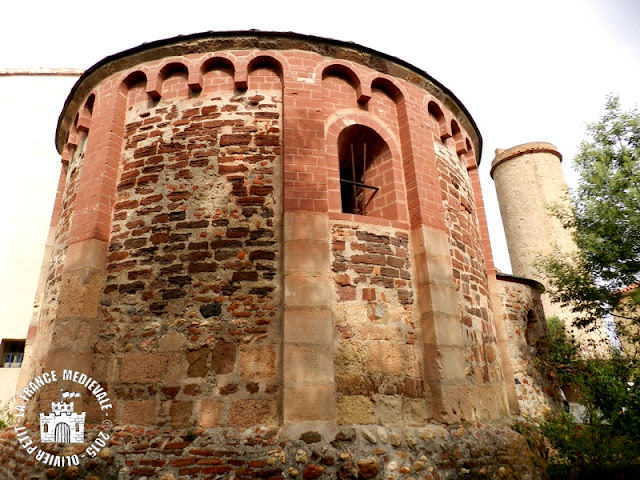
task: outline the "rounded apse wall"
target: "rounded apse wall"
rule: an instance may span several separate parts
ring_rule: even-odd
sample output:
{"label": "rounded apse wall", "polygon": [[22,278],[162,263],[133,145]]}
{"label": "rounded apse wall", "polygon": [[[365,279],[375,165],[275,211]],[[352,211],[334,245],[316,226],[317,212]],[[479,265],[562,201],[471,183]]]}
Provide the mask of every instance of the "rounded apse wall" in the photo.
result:
{"label": "rounded apse wall", "polygon": [[115,401],[116,422],[124,424],[247,428],[258,424],[294,432],[313,426],[332,433],[338,424],[424,424],[432,419],[449,422],[502,418],[507,415],[505,385],[500,363],[488,275],[493,271],[477,172],[482,140],[470,115],[455,96],[426,73],[402,61],[353,44],[293,34],[232,32],[202,34],[150,43],[107,58],[88,70],[74,87],[60,117],[56,139],[63,163],[63,189],[56,204],[58,227],[30,373],[63,366],[70,361],[108,386]]}

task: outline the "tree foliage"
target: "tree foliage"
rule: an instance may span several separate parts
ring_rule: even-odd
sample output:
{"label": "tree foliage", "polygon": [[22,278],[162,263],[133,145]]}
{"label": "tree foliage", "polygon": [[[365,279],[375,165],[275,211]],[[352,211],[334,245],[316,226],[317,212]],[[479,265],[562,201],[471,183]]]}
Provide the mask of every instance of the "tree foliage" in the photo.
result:
{"label": "tree foliage", "polygon": [[10,400],[6,402],[0,402],[0,429],[13,425],[14,415],[13,417],[12,401]]}
{"label": "tree foliage", "polygon": [[576,341],[568,335],[560,322],[552,319],[550,326],[551,334],[543,351],[546,370],[554,372],[559,385],[571,384],[571,388],[578,394],[583,409],[582,418],[575,418],[573,414],[561,412],[550,415],[540,424],[541,431],[552,447],[548,473],[551,480],[617,478],[640,478],[640,369],[635,361],[615,352],[609,356],[594,356],[586,358],[580,355]]}
{"label": "tree foliage", "polygon": [[543,259],[541,265],[548,279],[548,288],[553,300],[571,308],[576,315],[576,326],[589,327],[609,314],[628,319],[627,325],[639,322],[640,288],[630,292],[622,292],[624,288],[640,283],[640,113],[636,110],[622,111],[618,97],[612,96],[607,101],[604,115],[586,128],[590,139],[583,142],[575,159],[575,167],[581,178],[571,197],[572,211],[562,211],[556,208],[554,213],[572,233],[578,250],[570,257],[555,255]]}
{"label": "tree foliage", "polygon": [[574,254],[562,256],[559,252],[543,259],[540,265],[547,278],[547,286],[552,300],[570,308],[575,315],[574,323],[579,327],[593,327],[606,316],[614,317],[619,335],[623,336],[623,346],[630,348],[628,352],[613,351],[608,354],[599,353],[589,357],[579,356],[576,342],[551,321],[545,361],[561,385],[570,383],[584,409],[584,417],[578,421],[570,414],[553,414],[541,424],[541,430],[555,449],[549,472],[551,479],[618,478],[640,478],[640,363],[630,354],[639,353],[640,339],[640,219],[640,114],[636,110],[622,111],[618,97],[609,97],[604,114],[596,123],[588,125],[589,140],[582,143],[574,164],[580,176],[579,186],[572,193],[570,212],[555,208],[554,213],[572,233],[577,249]]}

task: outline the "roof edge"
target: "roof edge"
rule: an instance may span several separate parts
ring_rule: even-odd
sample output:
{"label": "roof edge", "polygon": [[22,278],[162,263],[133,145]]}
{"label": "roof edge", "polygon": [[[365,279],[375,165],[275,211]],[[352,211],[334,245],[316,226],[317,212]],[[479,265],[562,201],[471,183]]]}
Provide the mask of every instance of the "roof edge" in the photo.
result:
{"label": "roof edge", "polygon": [[536,289],[540,291],[541,293],[545,291],[543,284],[533,279],[522,277],[517,276],[510,274],[500,272],[496,272],[496,278],[499,280],[505,281],[527,285]]}
{"label": "roof edge", "polygon": [[507,161],[526,154],[548,153],[556,156],[562,163],[562,156],[556,146],[547,142],[529,142],[524,144],[518,145],[505,150],[501,149],[496,149],[496,155],[491,164],[490,175],[492,179],[496,168]]}

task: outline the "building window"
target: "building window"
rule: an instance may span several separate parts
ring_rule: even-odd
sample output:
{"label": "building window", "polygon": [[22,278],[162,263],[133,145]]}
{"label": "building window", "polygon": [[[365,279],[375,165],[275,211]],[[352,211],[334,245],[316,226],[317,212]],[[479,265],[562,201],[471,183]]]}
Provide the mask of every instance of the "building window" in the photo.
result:
{"label": "building window", "polygon": [[342,209],[343,213],[347,213],[382,217],[382,210],[386,201],[385,192],[381,190],[384,183],[383,175],[385,170],[390,167],[391,161],[390,151],[386,143],[379,134],[372,129],[362,125],[353,125],[343,129],[338,138],[338,148],[340,171],[340,182]]}
{"label": "building window", "polygon": [[24,340],[3,340],[0,346],[0,351],[1,359],[0,366],[4,368],[19,368],[22,363],[24,354],[25,342]]}

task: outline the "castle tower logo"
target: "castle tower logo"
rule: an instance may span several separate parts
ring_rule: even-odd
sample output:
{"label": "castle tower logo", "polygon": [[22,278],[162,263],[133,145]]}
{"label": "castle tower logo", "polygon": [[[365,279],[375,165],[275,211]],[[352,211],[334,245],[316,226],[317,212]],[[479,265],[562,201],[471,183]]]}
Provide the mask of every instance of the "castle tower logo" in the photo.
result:
{"label": "castle tower logo", "polygon": [[[22,449],[38,461],[48,466],[59,467],[78,465],[82,459],[96,457],[101,449],[107,447],[111,438],[113,424],[109,417],[112,412],[113,406],[107,390],[98,382],[85,373],[69,369],[60,371],[52,370],[41,374],[32,379],[16,397],[14,417],[16,421],[14,431]],[[26,421],[28,403],[44,392],[54,398],[59,388],[61,400],[51,402],[51,409],[49,413],[39,412],[40,435],[38,440],[37,431],[32,431],[33,425]],[[88,406],[94,401],[94,411],[102,413],[102,423],[88,423],[88,434],[85,429],[86,412],[76,412],[74,399],[83,400],[79,405]],[[69,444],[80,444],[73,449],[75,453],[70,455],[64,453],[59,449]]]}
{"label": "castle tower logo", "polygon": [[60,402],[52,402],[52,411],[48,414],[40,413],[40,430],[42,442],[71,443],[84,443],[84,433],[85,411],[80,414],[74,412],[74,402],[67,403],[63,400],[80,397],[80,393],[61,390],[61,398]]}

